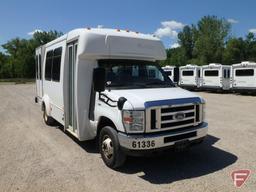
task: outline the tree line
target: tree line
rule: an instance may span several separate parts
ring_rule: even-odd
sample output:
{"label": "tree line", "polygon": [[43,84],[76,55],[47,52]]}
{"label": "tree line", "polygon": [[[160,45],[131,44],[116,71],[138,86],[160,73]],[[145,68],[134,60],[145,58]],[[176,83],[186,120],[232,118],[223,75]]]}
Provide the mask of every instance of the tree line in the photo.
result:
{"label": "tree line", "polygon": [[[167,54],[167,60],[159,62],[162,66],[167,65],[172,65],[179,66],[191,63],[192,64],[203,65],[211,63],[219,63],[231,65],[232,64],[247,60],[256,62],[256,36],[252,33],[248,33],[245,38],[240,37],[238,38],[231,35],[231,24],[226,19],[213,16],[204,16],[195,24],[185,26],[182,31],[178,33],[178,42],[180,47],[166,50]],[[4,53],[0,51],[0,78],[35,78],[35,49],[40,46],[49,42],[64,34],[55,30],[54,30],[47,32],[37,32],[29,39],[14,38],[3,45]]]}
{"label": "tree line", "polygon": [[232,36],[231,31],[231,24],[227,20],[223,18],[219,18],[215,16],[205,16],[199,20],[197,24],[193,24],[189,26],[185,26],[182,31],[178,33],[178,42],[180,47],[171,49],[167,49],[167,59],[161,62],[161,65],[172,65],[179,66],[188,64],[205,65],[211,63],[218,63],[230,65],[244,61],[256,61],[256,36],[252,33],[248,33],[245,38],[239,37],[239,38]]}
{"label": "tree line", "polygon": [[5,51],[4,53],[0,52],[0,77],[1,79],[6,78],[35,78],[35,49],[41,45],[45,44],[64,34],[61,32],[55,31],[43,32],[37,32],[33,34],[32,38],[28,39],[26,39],[16,38],[12,39],[3,45],[2,46]]}

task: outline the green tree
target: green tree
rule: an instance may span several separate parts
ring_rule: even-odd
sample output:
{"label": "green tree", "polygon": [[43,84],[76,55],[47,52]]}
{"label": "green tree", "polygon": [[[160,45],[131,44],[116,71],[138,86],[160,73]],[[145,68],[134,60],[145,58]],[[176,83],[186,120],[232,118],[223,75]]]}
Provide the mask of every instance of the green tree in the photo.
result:
{"label": "green tree", "polygon": [[41,45],[48,43],[48,42],[53,40],[62,35],[62,33],[60,32],[54,31],[50,31],[48,32],[36,32],[31,39],[27,40],[28,39],[24,39],[16,38],[11,40],[2,46],[6,51],[8,58],[6,62],[5,70],[4,74],[2,70],[2,76],[10,77],[15,78],[31,78],[35,77],[35,70],[34,57],[35,49]]}
{"label": "green tree", "polygon": [[225,46],[225,43],[228,37],[230,30],[231,25],[224,19],[220,19],[215,16],[204,16],[198,23],[196,29],[195,27],[197,37],[195,40],[195,44],[193,52],[193,54],[201,64],[204,64],[214,62],[222,62],[222,54],[224,50]]}
{"label": "green tree", "polygon": [[55,30],[52,30],[48,32],[45,31],[41,32],[37,32],[33,34],[32,43],[35,45],[33,46],[39,47],[37,46],[43,45],[63,35],[63,33],[61,32],[59,32]]}
{"label": "green tree", "polygon": [[245,41],[241,38],[232,38],[228,40],[226,47],[223,54],[223,63],[226,64],[233,64],[238,63],[244,60],[246,60],[247,56],[246,45]]}
{"label": "green tree", "polygon": [[246,56],[245,60],[254,61],[256,62],[256,38],[254,34],[252,33],[248,33],[245,39],[245,44]]}
{"label": "green tree", "polygon": [[9,77],[10,77],[10,69],[8,69],[8,65],[7,62],[8,56],[0,52],[0,78]]}
{"label": "green tree", "polygon": [[179,43],[183,48],[185,52],[186,57],[189,59],[191,59],[193,55],[192,56],[194,45],[194,41],[195,43],[194,38],[195,38],[194,36],[192,27],[188,26],[185,26],[182,31],[178,34]]}
{"label": "green tree", "polygon": [[23,77],[23,70],[22,70],[24,66],[24,57],[23,57],[21,52],[25,52],[22,50],[24,50],[26,45],[26,40],[24,39],[16,38],[9,41],[5,44],[3,46],[9,56],[7,63],[9,66],[10,73],[12,78],[21,77]]}
{"label": "green tree", "polygon": [[186,50],[184,48],[180,47],[172,49],[169,50],[169,54],[170,56],[168,62],[169,60],[169,65],[178,66],[180,66],[185,65],[187,60],[186,55]]}

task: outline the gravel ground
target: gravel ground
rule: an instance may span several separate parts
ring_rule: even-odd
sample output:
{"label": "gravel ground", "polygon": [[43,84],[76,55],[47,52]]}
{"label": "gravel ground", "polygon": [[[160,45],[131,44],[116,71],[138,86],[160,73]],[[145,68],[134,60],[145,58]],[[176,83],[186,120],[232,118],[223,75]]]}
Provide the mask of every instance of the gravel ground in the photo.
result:
{"label": "gravel ground", "polygon": [[[117,171],[111,170],[104,165],[93,141],[87,142],[79,142],[65,133],[60,128],[46,126],[42,119],[42,114],[38,105],[34,103],[35,84],[24,85],[0,85],[0,191],[22,191],[26,192],[45,191],[70,191],[74,192],[79,191],[137,191],[166,191],[175,192],[180,191],[184,192],[199,191],[255,191],[256,187],[256,117],[256,97],[230,94],[220,94],[197,92],[207,100],[207,117],[209,124],[209,135],[203,144],[195,146],[185,153],[172,153],[154,157],[129,158],[124,167]],[[230,175],[232,171],[238,169],[251,169],[252,173],[245,185],[238,190],[234,186]]]}

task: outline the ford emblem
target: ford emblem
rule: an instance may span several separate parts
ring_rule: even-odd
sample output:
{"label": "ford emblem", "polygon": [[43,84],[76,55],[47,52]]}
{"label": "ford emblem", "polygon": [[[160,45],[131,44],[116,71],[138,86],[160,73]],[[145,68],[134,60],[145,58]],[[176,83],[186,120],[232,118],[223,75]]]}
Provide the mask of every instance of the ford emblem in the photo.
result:
{"label": "ford emblem", "polygon": [[181,112],[180,113],[176,113],[174,116],[174,119],[179,120],[183,120],[185,118],[185,114]]}

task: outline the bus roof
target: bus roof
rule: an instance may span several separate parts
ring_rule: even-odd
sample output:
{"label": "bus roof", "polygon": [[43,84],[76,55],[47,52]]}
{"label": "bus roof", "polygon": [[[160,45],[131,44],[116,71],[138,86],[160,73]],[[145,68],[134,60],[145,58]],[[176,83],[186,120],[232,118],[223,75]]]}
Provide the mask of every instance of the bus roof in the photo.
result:
{"label": "bus roof", "polygon": [[45,47],[48,47],[57,43],[64,40],[68,43],[75,39],[79,39],[80,52],[78,54],[87,56],[104,58],[107,57],[120,57],[125,56],[129,57],[142,58],[154,60],[162,60],[166,59],[166,52],[164,47],[161,41],[157,38],[152,35],[148,34],[144,34],[132,31],[115,29],[97,28],[81,28],[79,29],[75,29],[52,41],[46,44]]}

